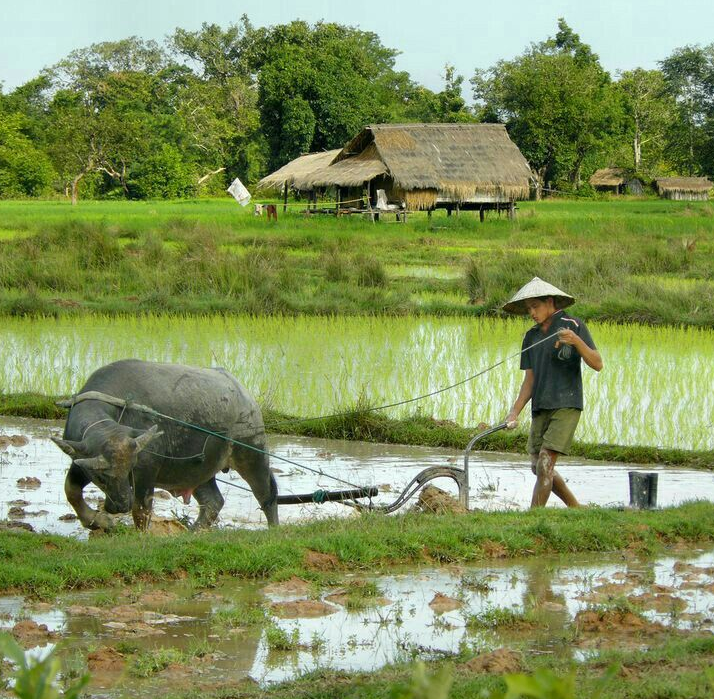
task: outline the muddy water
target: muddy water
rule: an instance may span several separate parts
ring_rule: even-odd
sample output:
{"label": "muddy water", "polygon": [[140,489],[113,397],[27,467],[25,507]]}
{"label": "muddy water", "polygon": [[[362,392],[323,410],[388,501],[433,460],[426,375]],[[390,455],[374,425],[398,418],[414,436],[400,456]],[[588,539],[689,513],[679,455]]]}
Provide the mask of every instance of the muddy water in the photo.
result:
{"label": "muddy water", "polygon": [[[65,667],[81,673],[88,665],[93,675],[91,696],[151,696],[185,680],[196,686],[214,689],[249,679],[267,685],[313,669],[372,670],[402,659],[465,652],[466,657],[504,648],[526,654],[547,652],[581,660],[615,644],[645,647],[659,634],[711,633],[714,628],[714,550],[683,552],[648,561],[618,556],[584,556],[450,569],[407,571],[367,579],[378,586],[379,597],[374,606],[348,611],[336,588],[318,590],[297,579],[282,584],[262,585],[224,581],[211,590],[199,590],[183,584],[110,589],[63,596],[52,603],[38,604],[19,596],[0,598],[0,628],[14,630],[24,647],[36,654],[59,643]],[[643,615],[634,623],[618,617],[595,630],[583,624],[584,615],[594,616],[593,605],[612,606],[615,599],[639,606]],[[258,605],[268,612],[264,623],[245,627],[221,623],[219,613]],[[293,637],[296,647],[288,651],[271,650],[268,629],[280,628]],[[173,663],[147,672],[147,653],[156,658],[172,652]],[[517,621],[507,628],[497,623],[495,610],[511,613]],[[21,630],[34,622],[47,627],[24,635]],[[344,576],[342,589],[356,586],[355,576]],[[321,607],[323,616],[314,616],[316,607]]]}
{"label": "muddy water", "polygon": [[[272,463],[281,493],[310,493],[317,489],[343,489],[352,485],[377,485],[381,494],[373,501],[380,505],[392,502],[411,479],[424,467],[438,465],[462,466],[462,452],[446,449],[376,444],[269,435],[269,448],[274,454],[315,470],[323,470],[321,475],[274,458]],[[0,435],[26,437],[26,445],[5,445],[0,452],[0,520],[13,519],[29,524],[37,530],[66,535],[87,535],[80,524],[70,516],[74,513],[64,497],[63,484],[69,460],[49,439],[50,435],[61,435],[62,423],[18,418],[0,418]],[[650,466],[639,468],[633,465],[566,459],[557,467],[582,503],[617,506],[629,503],[628,470],[642,470],[659,473],[658,505],[667,506],[698,498],[714,500],[714,476],[711,472]],[[471,458],[471,508],[488,510],[525,508],[529,504],[534,479],[525,456],[477,452]],[[266,524],[251,494],[233,486],[246,486],[236,474],[220,474],[220,486],[226,501],[220,522],[225,527],[258,527]],[[338,504],[283,506],[280,513],[283,522],[299,521],[316,517],[353,516],[355,511]],[[187,506],[163,491],[157,491],[154,510],[158,516],[196,519],[198,511],[194,503]],[[90,485],[85,491],[87,499],[95,507],[102,493]],[[437,486],[455,493],[451,480],[434,481]],[[552,506],[561,506],[553,497]],[[336,482],[328,474],[344,481]]]}

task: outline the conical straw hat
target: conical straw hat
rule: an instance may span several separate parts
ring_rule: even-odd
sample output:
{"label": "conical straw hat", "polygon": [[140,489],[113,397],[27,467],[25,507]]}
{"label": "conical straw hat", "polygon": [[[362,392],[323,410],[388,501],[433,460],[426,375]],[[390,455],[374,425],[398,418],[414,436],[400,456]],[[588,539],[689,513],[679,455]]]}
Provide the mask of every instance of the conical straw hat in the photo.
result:
{"label": "conical straw hat", "polygon": [[531,299],[550,296],[554,298],[556,308],[561,309],[565,308],[575,302],[574,297],[562,291],[553,285],[544,281],[538,277],[535,277],[520,289],[502,308],[506,312],[523,315],[528,313],[525,303],[526,299]]}

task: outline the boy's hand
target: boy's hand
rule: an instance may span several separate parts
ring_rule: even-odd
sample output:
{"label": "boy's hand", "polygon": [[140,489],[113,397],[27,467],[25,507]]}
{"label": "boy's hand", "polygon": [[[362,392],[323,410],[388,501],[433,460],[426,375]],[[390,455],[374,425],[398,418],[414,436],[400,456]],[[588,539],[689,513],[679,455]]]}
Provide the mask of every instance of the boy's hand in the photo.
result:
{"label": "boy's hand", "polygon": [[573,346],[576,345],[579,339],[579,336],[569,329],[561,328],[563,329],[558,330],[558,339],[555,344],[555,349],[559,348],[563,344],[569,345]]}
{"label": "boy's hand", "polygon": [[513,413],[509,413],[504,420],[507,429],[511,430],[515,429],[518,425],[518,416]]}

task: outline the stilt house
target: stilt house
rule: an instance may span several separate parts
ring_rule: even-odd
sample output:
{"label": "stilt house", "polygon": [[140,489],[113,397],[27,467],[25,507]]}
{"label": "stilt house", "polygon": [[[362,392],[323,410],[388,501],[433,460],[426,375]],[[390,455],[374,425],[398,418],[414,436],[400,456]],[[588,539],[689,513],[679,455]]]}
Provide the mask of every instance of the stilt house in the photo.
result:
{"label": "stilt house", "polygon": [[383,190],[389,203],[402,205],[410,210],[432,210],[436,208],[481,210],[506,209],[512,212],[515,201],[529,198],[532,174],[529,165],[517,147],[510,139],[504,126],[499,124],[382,124],[367,126],[334,157],[331,163],[295,178],[293,187],[302,190],[337,188],[338,200],[354,199],[366,193],[369,206],[376,207],[378,190]]}

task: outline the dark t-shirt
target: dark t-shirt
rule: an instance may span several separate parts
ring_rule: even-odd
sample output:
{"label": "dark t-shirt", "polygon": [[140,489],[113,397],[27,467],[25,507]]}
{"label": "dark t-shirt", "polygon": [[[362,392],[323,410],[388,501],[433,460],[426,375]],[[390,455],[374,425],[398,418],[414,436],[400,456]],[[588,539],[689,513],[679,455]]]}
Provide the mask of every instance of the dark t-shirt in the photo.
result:
{"label": "dark t-shirt", "polygon": [[534,381],[531,402],[532,414],[542,410],[565,408],[583,409],[583,398],[581,368],[581,358],[575,347],[561,344],[560,348],[555,349],[556,337],[533,347],[534,343],[552,335],[562,328],[570,329],[583,339],[588,348],[597,349],[585,324],[581,321],[567,315],[561,310],[552,315],[552,321],[546,333],[542,332],[540,326],[536,325],[527,332],[523,341],[521,359],[521,370],[533,369]]}

